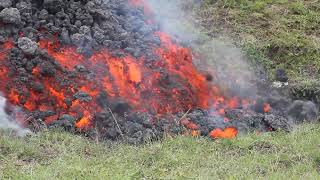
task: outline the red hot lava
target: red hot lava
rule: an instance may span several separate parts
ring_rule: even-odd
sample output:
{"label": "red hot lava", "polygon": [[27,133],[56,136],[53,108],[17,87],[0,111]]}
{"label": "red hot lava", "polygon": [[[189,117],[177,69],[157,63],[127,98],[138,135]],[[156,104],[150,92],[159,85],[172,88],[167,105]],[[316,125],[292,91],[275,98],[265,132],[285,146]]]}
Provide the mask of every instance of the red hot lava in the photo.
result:
{"label": "red hot lava", "polygon": [[238,132],[238,130],[234,127],[228,127],[223,130],[219,128],[212,130],[209,134],[210,137],[214,139],[231,139],[237,136]]}
{"label": "red hot lava", "polygon": [[[8,75],[9,69],[6,63],[8,53],[13,46],[13,42],[9,41],[3,44],[0,53],[0,79],[4,82],[9,82],[7,86],[0,85],[1,91],[6,93],[6,96],[12,104],[24,107],[26,110],[33,111],[37,110],[44,111],[52,111],[56,114],[46,118],[44,122],[49,123],[55,121],[61,114],[70,114],[78,119],[75,125],[80,129],[87,129],[93,127],[93,118],[95,114],[105,108],[98,104],[99,95],[103,92],[107,94],[108,101],[112,102],[120,99],[129,104],[134,111],[139,111],[148,112],[158,115],[181,112],[191,109],[201,108],[202,109],[214,108],[216,113],[223,116],[226,108],[235,108],[239,106],[248,107],[250,102],[236,97],[226,98],[218,86],[207,80],[206,75],[202,74],[193,63],[193,58],[191,50],[175,43],[171,40],[170,36],[162,32],[157,32],[156,35],[160,37],[161,43],[161,47],[154,47],[154,53],[160,60],[153,61],[152,68],[146,65],[144,57],[137,59],[128,54],[121,57],[113,57],[107,48],[94,52],[92,56],[88,58],[78,53],[74,47],[68,47],[60,45],[58,41],[50,41],[42,39],[39,43],[40,49],[46,50],[50,56],[67,71],[57,71],[55,77],[43,76],[41,71],[40,64],[34,67],[31,74],[33,81],[42,85],[44,90],[40,92],[26,86],[15,87],[14,82],[15,75]],[[63,84],[57,80],[63,78],[78,65],[82,65],[94,75],[87,78],[87,75],[77,74],[76,78],[70,79],[71,83]],[[225,130],[217,129],[213,130],[209,135],[213,138],[231,138],[237,135],[237,130],[234,128],[226,128]],[[198,130],[198,125],[188,121],[182,121],[187,128],[194,130]],[[131,0],[131,5],[138,6],[145,2],[142,0]],[[86,98],[75,98],[75,94],[86,94]],[[265,111],[270,110],[270,107],[265,106]]]}
{"label": "red hot lava", "polygon": [[[7,91],[3,86],[2,91],[6,91],[7,97],[12,104],[19,105],[30,111],[38,110],[45,111],[51,110],[59,114],[63,114],[67,113],[80,118],[76,125],[80,129],[90,128],[93,116],[102,109],[96,102],[100,92],[106,92],[109,98],[116,100],[120,98],[126,101],[135,111],[145,111],[152,112],[159,115],[169,113],[175,113],[197,108],[207,109],[211,107],[217,108],[217,113],[224,115],[224,108],[233,108],[240,103],[237,97],[226,99],[217,87],[206,80],[206,76],[199,72],[192,62],[192,54],[190,49],[182,47],[172,42],[169,36],[161,31],[156,34],[160,37],[162,44],[160,47],[154,49],[155,54],[160,58],[154,65],[159,68],[153,69],[146,66],[143,58],[139,59],[134,58],[128,54],[122,57],[113,57],[106,48],[94,53],[90,58],[87,58],[77,52],[75,48],[62,46],[57,42],[52,42],[44,40],[39,42],[41,49],[47,50],[48,54],[67,70],[72,71],[75,66],[80,65],[85,66],[89,70],[96,73],[93,79],[89,79],[79,75],[75,83],[64,86],[61,86],[54,77],[43,77],[40,72],[39,65],[32,70],[33,80],[43,85],[45,90],[41,93],[35,91],[27,88],[28,96],[26,97],[13,87]],[[88,101],[82,101],[72,98],[73,94],[80,92],[88,94],[93,99]],[[3,51],[0,56],[3,62],[12,45],[8,42],[3,45]],[[1,69],[2,74],[1,78],[5,78],[7,70],[4,64]],[[74,99],[70,105],[66,103],[66,99]],[[50,123],[54,118],[48,117],[45,122]],[[57,72],[58,76],[62,76],[63,72]],[[13,81],[8,78],[8,82]]]}

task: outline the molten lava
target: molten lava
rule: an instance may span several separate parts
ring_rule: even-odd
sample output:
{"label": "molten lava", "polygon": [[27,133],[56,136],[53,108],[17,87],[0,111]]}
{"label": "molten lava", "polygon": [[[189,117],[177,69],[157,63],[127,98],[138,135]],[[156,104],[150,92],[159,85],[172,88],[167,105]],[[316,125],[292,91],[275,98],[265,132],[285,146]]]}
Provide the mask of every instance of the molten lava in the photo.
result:
{"label": "molten lava", "polygon": [[192,130],[196,130],[199,129],[198,125],[192,122],[187,119],[182,119],[181,122],[181,124],[185,126],[187,128]]}
{"label": "molten lava", "polygon": [[[162,45],[153,47],[154,54],[157,60],[147,63],[145,57],[137,58],[125,53],[120,57],[116,57],[107,49],[103,48],[93,53],[91,57],[87,57],[77,52],[76,47],[63,46],[55,38],[49,39],[41,39],[38,43],[40,49],[47,51],[49,55],[60,67],[47,67],[46,62],[36,64],[29,73],[33,82],[41,87],[39,91],[26,84],[20,85],[14,81],[19,75],[16,69],[10,69],[8,56],[14,45],[10,40],[0,46],[0,80],[8,83],[0,85],[0,91],[4,92],[10,103],[23,107],[29,111],[52,111],[56,114],[46,117],[45,122],[50,123],[56,120],[63,114],[69,114],[77,119],[75,126],[82,130],[92,128],[95,114],[107,108],[114,102],[121,100],[128,104],[133,111],[148,112],[155,115],[163,115],[172,113],[185,112],[191,109],[215,109],[214,114],[224,116],[226,109],[232,109],[241,106],[247,109],[251,103],[249,100],[226,96],[222,88],[207,79],[207,75],[201,73],[193,63],[193,55],[191,49],[183,47],[173,41],[169,35],[163,32],[156,32],[155,35],[159,37]],[[237,134],[237,129],[230,127],[223,130],[215,129],[209,133],[212,138],[234,138]],[[184,118],[180,123],[187,128],[193,130],[193,136],[197,135],[200,126]],[[130,4],[136,7],[144,7],[146,15],[151,13],[144,0],[129,0]],[[80,73],[75,69],[80,66],[86,70]],[[270,105],[264,105],[265,112],[270,112]],[[101,95],[105,95],[105,102],[101,104]],[[57,71],[47,73],[48,69]]]}
{"label": "molten lava", "polygon": [[91,112],[86,111],[85,110],[84,115],[76,124],[76,127],[80,129],[85,129],[89,127],[90,123],[90,118],[91,120],[90,113]]}
{"label": "molten lava", "polygon": [[238,130],[234,127],[228,127],[223,130],[219,128],[217,128],[213,130],[209,133],[209,136],[214,139],[231,139],[237,136],[238,132]]}
{"label": "molten lava", "polygon": [[[40,40],[40,48],[47,50],[48,54],[59,64],[68,71],[72,71],[76,66],[81,65],[91,72],[95,73],[93,77],[89,79],[80,74],[75,79],[71,79],[73,83],[61,85],[55,77],[42,77],[40,65],[35,66],[32,71],[33,80],[43,85],[44,90],[41,92],[36,92],[28,87],[24,87],[22,92],[12,89],[6,94],[12,104],[20,105],[31,111],[39,109],[43,111],[51,110],[59,114],[71,114],[79,118],[76,126],[83,129],[90,124],[95,113],[102,109],[96,102],[98,97],[102,92],[106,93],[111,101],[121,99],[128,103],[133,110],[152,112],[157,115],[187,111],[189,109],[201,108],[206,109],[214,107],[219,115],[224,115],[224,109],[237,107],[240,100],[235,97],[230,98],[224,97],[219,88],[206,80],[206,76],[199,72],[193,64],[191,50],[180,46],[172,41],[169,35],[162,32],[156,32],[162,42],[161,46],[154,49],[155,54],[161,59],[153,64],[159,69],[152,69],[146,66],[143,58],[137,59],[128,54],[122,57],[113,57],[106,48],[96,52],[89,58],[77,53],[75,48],[62,46],[56,41]],[[91,97],[83,102],[73,97],[75,93],[85,93]],[[197,129],[197,124],[187,123],[186,126],[191,129]],[[5,50],[2,54],[9,51],[12,46],[5,44],[3,46]],[[69,106],[65,101],[69,99],[73,100]],[[63,76],[63,72],[57,72],[57,76]]]}
{"label": "molten lava", "polygon": [[271,108],[270,104],[266,103],[265,103],[263,108],[265,113],[266,113],[270,112]]}
{"label": "molten lava", "polygon": [[[14,46],[13,42],[9,39],[9,40],[3,43],[2,46],[0,43],[0,80],[3,82],[7,82],[8,78],[9,67],[8,69],[7,65],[7,61],[6,60],[8,55],[10,51]],[[17,95],[12,94],[14,90],[9,90],[8,94],[12,93],[11,94],[12,97],[13,95],[13,101],[16,101],[17,99]],[[0,90],[4,89],[6,83],[1,83],[0,88]]]}

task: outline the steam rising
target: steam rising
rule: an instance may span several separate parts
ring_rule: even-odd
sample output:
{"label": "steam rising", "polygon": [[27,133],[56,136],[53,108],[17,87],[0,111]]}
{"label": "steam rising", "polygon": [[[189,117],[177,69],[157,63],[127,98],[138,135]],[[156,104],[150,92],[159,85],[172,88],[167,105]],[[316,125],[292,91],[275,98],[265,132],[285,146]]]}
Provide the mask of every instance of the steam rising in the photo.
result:
{"label": "steam rising", "polygon": [[4,97],[0,96],[0,129],[8,129],[13,131],[19,136],[25,136],[25,135],[30,133],[31,132],[27,129],[22,128],[19,124],[12,120],[13,119],[9,116],[7,114],[4,109],[5,109],[6,103],[6,99]]}
{"label": "steam rising", "polygon": [[[248,62],[241,50],[225,40],[223,41],[209,37],[204,32],[200,25],[196,24],[197,21],[192,17],[193,12],[193,8],[201,5],[201,0],[175,0],[177,1],[169,0],[147,0],[148,4],[155,16],[156,22],[160,22],[160,29],[165,32],[176,38],[177,42],[183,40],[183,43],[190,45],[196,55],[201,55],[201,57],[194,56],[194,62],[198,67],[201,70],[208,72],[213,76],[215,83],[221,85],[221,88],[225,87],[231,91],[237,91],[235,92],[229,92],[231,96],[236,93],[238,96],[255,98],[254,97],[257,93],[256,87],[254,83],[256,81],[254,77],[253,71],[248,64]],[[206,63],[201,61],[200,59],[206,60]]]}
{"label": "steam rising", "polygon": [[[242,50],[238,48],[226,39],[209,37],[205,31],[207,31],[199,25],[193,15],[193,10],[200,7],[202,3],[202,0],[147,0],[156,22],[160,22],[160,30],[165,32],[176,38],[177,42],[183,40],[182,44],[190,45],[195,55],[193,58],[194,62],[198,69],[209,72],[212,76],[213,83],[219,85],[221,90],[226,93],[225,95],[230,97],[235,96],[247,99],[256,100],[262,98],[266,100],[270,93],[263,89],[264,86],[260,87],[258,93],[258,87],[266,78],[263,72],[259,71],[260,67],[257,67],[249,62]],[[273,100],[268,99],[274,106],[283,112],[287,113],[291,119],[287,122],[289,125],[291,120],[298,122],[305,120],[310,121],[317,119],[318,111],[315,104],[309,101],[294,101],[290,98],[284,96],[277,91],[272,91]],[[269,104],[263,108],[265,112],[269,112],[270,108]],[[257,70],[262,77],[257,77]],[[289,103],[293,104],[288,108]],[[284,104],[278,103],[280,102],[285,102]],[[304,112],[305,109],[309,112]],[[297,116],[298,113],[300,117]]]}

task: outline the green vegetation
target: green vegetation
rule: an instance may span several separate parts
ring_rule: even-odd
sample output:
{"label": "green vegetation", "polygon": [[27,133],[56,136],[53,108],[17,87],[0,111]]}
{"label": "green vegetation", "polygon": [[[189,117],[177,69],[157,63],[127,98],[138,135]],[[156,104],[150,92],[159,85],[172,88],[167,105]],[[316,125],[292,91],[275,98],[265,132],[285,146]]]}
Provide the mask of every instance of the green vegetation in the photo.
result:
{"label": "green vegetation", "polygon": [[319,82],[320,60],[320,4],[319,0],[220,0],[205,0],[205,5],[197,11],[200,20],[205,26],[209,33],[215,35],[232,36],[239,45],[254,59],[262,63],[272,79],[274,76],[274,70],[278,68],[285,68],[288,72],[291,83],[304,84],[308,85],[311,82]]}
{"label": "green vegetation", "polygon": [[262,134],[258,135],[254,134],[239,137],[233,140],[220,140],[214,141],[204,138],[179,137],[175,138],[167,138],[162,141],[139,146],[109,143],[95,143],[79,136],[58,132],[45,132],[34,136],[21,139],[10,137],[3,132],[0,137],[0,179],[114,179],[145,178],[149,179],[164,178],[170,179],[175,178],[185,179],[190,178],[210,179],[215,178],[249,178],[256,179],[257,177],[270,179],[305,178],[315,179],[320,178],[320,125],[309,124],[298,128],[289,134],[281,132]]}

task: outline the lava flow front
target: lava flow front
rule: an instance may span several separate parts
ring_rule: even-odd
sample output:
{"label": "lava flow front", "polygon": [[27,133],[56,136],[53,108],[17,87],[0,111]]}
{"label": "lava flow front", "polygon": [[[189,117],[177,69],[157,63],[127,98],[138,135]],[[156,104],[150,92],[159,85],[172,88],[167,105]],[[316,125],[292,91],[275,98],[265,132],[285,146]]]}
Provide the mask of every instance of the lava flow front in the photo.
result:
{"label": "lava flow front", "polygon": [[[147,37],[145,30],[141,36],[135,26],[127,27],[128,33],[123,32],[120,37],[115,37],[111,44],[109,40],[100,41],[104,44],[98,47],[91,45],[88,49],[80,46],[87,46],[93,38],[102,34],[103,29],[110,28],[114,30],[120,26],[103,23],[103,17],[91,29],[85,25],[81,26],[79,32],[72,35],[72,41],[81,43],[62,43],[69,38],[61,38],[66,36],[65,29],[61,29],[61,34],[53,33],[49,27],[38,27],[36,40],[33,41],[24,36],[30,35],[30,29],[21,30],[13,39],[9,39],[0,45],[0,80],[7,83],[0,84],[0,89],[12,105],[23,107],[26,113],[31,113],[35,119],[41,119],[48,125],[58,122],[70,122],[80,130],[92,130],[100,123],[100,130],[112,136],[116,134],[122,135],[122,124],[130,122],[130,127],[138,127],[142,125],[133,125],[138,121],[136,120],[122,122],[114,116],[130,119],[132,112],[135,118],[142,117],[141,113],[147,113],[143,117],[149,121],[142,126],[150,128],[154,127],[158,120],[172,115],[176,117],[179,113],[203,111],[201,117],[217,117],[217,122],[222,120],[222,124],[229,122],[229,118],[226,114],[228,109],[248,109],[256,102],[228,94],[226,90],[215,83],[213,74],[209,75],[198,70],[193,63],[193,54],[191,49],[182,46],[177,43],[166,33],[157,31],[150,32]],[[198,133],[206,132],[213,138],[234,138],[238,132],[235,127],[227,127],[223,130],[214,125],[203,128],[203,124],[196,122],[185,116],[180,122],[173,118],[172,122],[177,122],[184,127]],[[133,6],[132,14],[138,14],[140,7],[144,7],[144,15],[152,13],[144,0],[129,0],[129,5]],[[121,48],[135,43],[136,39],[127,40],[115,48],[112,46],[118,43],[118,39],[131,35],[138,39],[136,43],[140,46],[143,39],[150,44],[135,49],[131,48]],[[128,6],[120,4],[115,15],[118,19],[127,14]],[[54,7],[49,7],[49,13],[55,13],[61,19],[65,19],[64,14],[56,13]],[[140,15],[146,27],[153,25],[151,20]],[[81,5],[81,2],[67,2],[72,8]],[[265,112],[269,112],[271,108],[269,104],[265,104],[263,108]],[[111,23],[123,23],[124,19],[120,21],[110,19]],[[111,131],[108,127],[116,127],[116,132]],[[92,8],[93,4],[85,4],[88,9]],[[92,44],[100,42],[98,37],[96,39]],[[70,32],[79,31],[74,29],[70,27]],[[111,123],[107,118],[112,117]],[[121,7],[127,11],[120,11]],[[97,10],[95,16],[100,15]],[[89,22],[82,20],[84,24]]]}
{"label": "lava flow front", "polygon": [[[22,106],[30,111],[38,110],[45,111],[51,110],[59,114],[63,114],[68,113],[77,116],[82,116],[76,124],[79,128],[89,128],[91,124],[92,118],[103,106],[97,104],[98,98],[101,93],[106,93],[110,102],[119,100],[120,99],[126,102],[135,111],[143,111],[152,112],[157,115],[182,112],[187,110],[196,108],[207,109],[211,107],[220,108],[217,112],[223,115],[224,108],[232,108],[239,103],[235,98],[226,99],[221,93],[218,88],[206,80],[206,76],[200,73],[193,64],[191,50],[177,45],[173,43],[168,35],[158,32],[157,35],[161,38],[162,46],[154,48],[154,52],[160,59],[151,65],[157,68],[153,69],[146,66],[143,58],[139,59],[135,59],[130,54],[125,54],[121,57],[113,57],[107,49],[102,49],[88,58],[76,52],[76,48],[60,46],[58,42],[54,42],[43,40],[39,42],[40,48],[47,51],[50,56],[67,71],[71,71],[76,67],[81,65],[92,74],[77,74],[73,77],[64,77],[65,83],[58,82],[64,75],[63,71],[50,72],[54,70],[48,70],[45,63],[36,65],[32,70],[32,78],[34,83],[42,88],[40,92],[33,88],[26,85],[22,86],[14,85],[14,78],[17,74],[7,80],[9,88],[1,89],[7,93],[7,97],[12,104]],[[6,54],[12,47],[9,42],[3,45],[4,50],[2,60]],[[2,74],[6,74],[6,66],[3,66]],[[47,117],[47,123],[51,122],[53,118]],[[54,78],[51,73],[56,73]]]}

